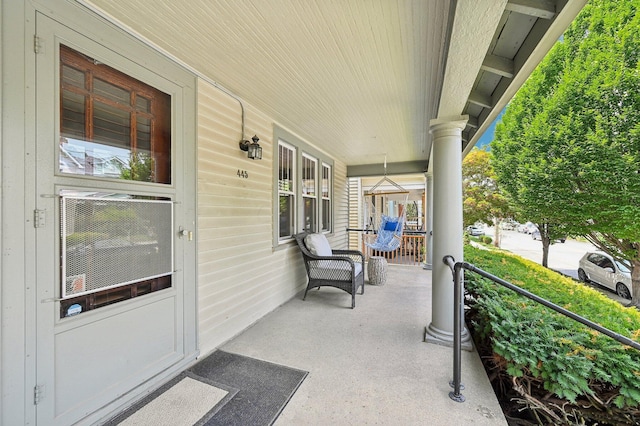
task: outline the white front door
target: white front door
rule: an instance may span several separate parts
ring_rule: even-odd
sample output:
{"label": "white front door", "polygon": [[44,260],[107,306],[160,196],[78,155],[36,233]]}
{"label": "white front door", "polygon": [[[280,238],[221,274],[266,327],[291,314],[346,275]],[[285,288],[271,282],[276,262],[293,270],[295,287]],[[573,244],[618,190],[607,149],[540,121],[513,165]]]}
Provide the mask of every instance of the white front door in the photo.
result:
{"label": "white front door", "polygon": [[[35,134],[36,140],[34,225],[36,229],[36,383],[34,398],[38,425],[91,423],[140,395],[192,361],[196,354],[195,323],[195,242],[193,233],[195,220],[194,141],[185,140],[185,134],[193,137],[192,122],[185,92],[193,90],[148,68],[158,54],[145,57],[143,67],[131,55],[132,47],[85,36],[77,29],[87,25],[86,21],[71,28],[36,11],[37,47],[35,55],[36,107]],[[117,32],[112,28],[105,28],[106,39]]]}

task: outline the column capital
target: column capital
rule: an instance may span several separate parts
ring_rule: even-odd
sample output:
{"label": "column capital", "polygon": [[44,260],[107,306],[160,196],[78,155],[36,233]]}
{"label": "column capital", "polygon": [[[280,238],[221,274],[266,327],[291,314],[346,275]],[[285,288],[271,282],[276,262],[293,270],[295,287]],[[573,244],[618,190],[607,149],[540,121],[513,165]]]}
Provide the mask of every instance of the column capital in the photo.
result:
{"label": "column capital", "polygon": [[460,132],[464,129],[469,118],[469,115],[461,115],[463,116],[444,117],[430,120],[430,132],[433,133],[437,131],[446,130],[455,130]]}

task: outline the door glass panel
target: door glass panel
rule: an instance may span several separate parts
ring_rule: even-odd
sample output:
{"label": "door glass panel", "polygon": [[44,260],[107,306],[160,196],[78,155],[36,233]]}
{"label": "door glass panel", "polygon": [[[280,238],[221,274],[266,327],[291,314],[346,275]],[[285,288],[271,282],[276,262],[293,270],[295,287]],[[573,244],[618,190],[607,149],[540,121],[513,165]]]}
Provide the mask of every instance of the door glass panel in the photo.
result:
{"label": "door glass panel", "polygon": [[60,49],[61,110],[59,158],[59,173],[169,184],[171,179],[171,96],[87,56],[62,45]]}
{"label": "door glass panel", "polygon": [[83,72],[72,67],[67,65],[62,65],[62,72],[63,84],[73,86],[80,88],[84,88],[85,81]]}
{"label": "door glass panel", "polygon": [[139,115],[137,117],[137,124],[136,128],[137,134],[137,147],[139,151],[144,151],[149,154],[151,153],[151,120],[147,117]]}
{"label": "door glass panel", "polygon": [[137,110],[146,112],[150,112],[150,108],[151,102],[150,100],[142,96],[137,96],[136,99],[136,108]]}
{"label": "door glass panel", "polygon": [[62,126],[65,130],[66,135],[70,137],[84,138],[86,125],[85,120],[85,98],[83,95],[69,91],[62,92],[62,110],[61,114],[62,120]]}
{"label": "door glass panel", "polygon": [[94,88],[94,94],[126,105],[130,105],[130,91],[121,88],[115,85],[105,81],[98,78],[93,78]]}
{"label": "door glass panel", "polygon": [[94,104],[93,121],[94,133],[94,140],[102,143],[106,145],[110,145],[126,149],[130,148],[130,134],[131,130],[130,113],[104,103],[96,101]]}

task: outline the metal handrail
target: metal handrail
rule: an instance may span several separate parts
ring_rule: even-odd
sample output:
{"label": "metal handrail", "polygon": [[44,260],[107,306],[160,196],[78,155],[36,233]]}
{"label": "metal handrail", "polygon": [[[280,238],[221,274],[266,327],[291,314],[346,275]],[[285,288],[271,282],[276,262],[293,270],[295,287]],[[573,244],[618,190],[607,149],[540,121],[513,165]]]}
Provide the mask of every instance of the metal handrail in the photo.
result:
{"label": "metal handrail", "polygon": [[640,351],[640,343],[639,343],[589,320],[519,287],[509,282],[478,268],[474,265],[466,262],[456,262],[452,255],[448,255],[443,257],[443,262],[452,270],[454,281],[454,343],[453,380],[451,384],[455,391],[449,393],[450,398],[457,402],[464,402],[465,398],[460,392],[462,387],[461,380],[461,348],[464,301],[462,297],[462,268],[478,274],[496,283],[545,306],[590,328],[608,336],[622,344],[632,347]]}

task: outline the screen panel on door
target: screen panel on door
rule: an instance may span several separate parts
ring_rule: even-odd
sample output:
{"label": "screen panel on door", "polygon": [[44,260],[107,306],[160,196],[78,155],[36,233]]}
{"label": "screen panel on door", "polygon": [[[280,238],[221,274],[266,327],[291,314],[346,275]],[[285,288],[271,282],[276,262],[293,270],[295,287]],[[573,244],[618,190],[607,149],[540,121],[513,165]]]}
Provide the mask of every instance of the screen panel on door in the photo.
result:
{"label": "screen panel on door", "polygon": [[65,283],[62,289],[62,298],[92,293],[106,289],[169,275],[173,272],[172,254],[173,238],[172,221],[172,202],[160,200],[144,200],[128,198],[86,197],[65,196],[61,197],[62,245],[62,273]]}

